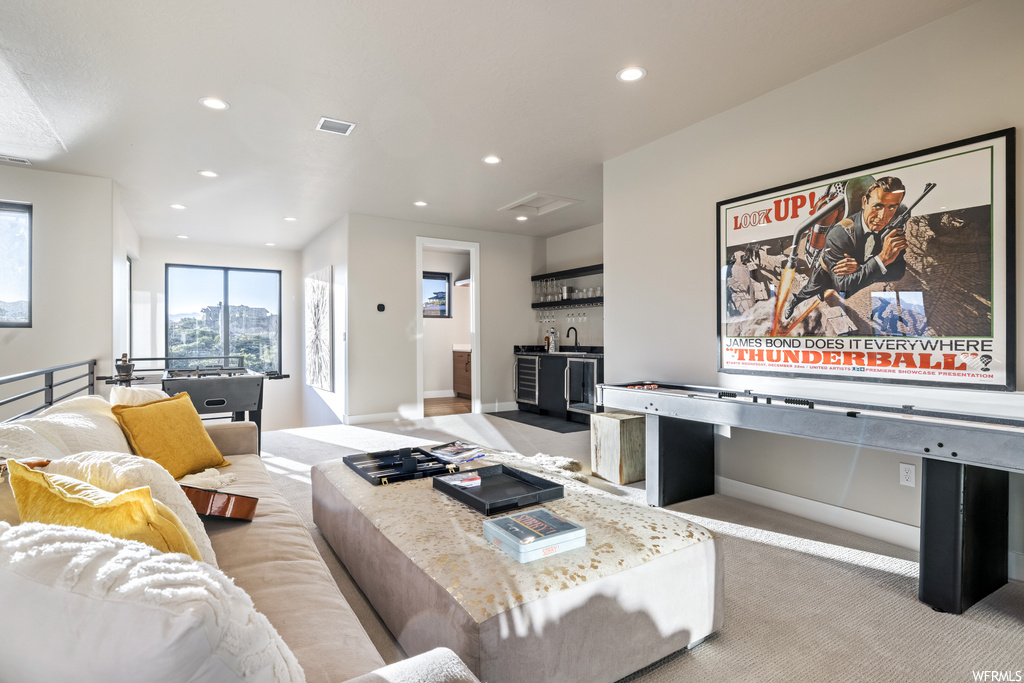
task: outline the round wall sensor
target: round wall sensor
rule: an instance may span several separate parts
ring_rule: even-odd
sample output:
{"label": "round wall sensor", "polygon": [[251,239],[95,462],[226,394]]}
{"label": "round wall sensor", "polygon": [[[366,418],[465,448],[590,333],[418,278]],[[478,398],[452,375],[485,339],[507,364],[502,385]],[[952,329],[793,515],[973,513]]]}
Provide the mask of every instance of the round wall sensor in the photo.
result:
{"label": "round wall sensor", "polygon": [[378,304],[377,306],[377,310],[378,312],[382,312],[385,311],[385,305],[383,304]]}

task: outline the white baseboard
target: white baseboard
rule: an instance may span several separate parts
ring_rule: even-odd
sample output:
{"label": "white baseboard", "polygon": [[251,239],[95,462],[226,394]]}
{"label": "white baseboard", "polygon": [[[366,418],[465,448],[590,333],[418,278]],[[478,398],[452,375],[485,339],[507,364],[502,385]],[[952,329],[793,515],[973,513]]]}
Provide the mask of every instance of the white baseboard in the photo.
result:
{"label": "white baseboard", "polygon": [[920,549],[920,531],[918,527],[831,505],[722,477],[715,476],[715,488],[717,493],[785,512],[874,538],[917,551]]}
{"label": "white baseboard", "polygon": [[482,408],[482,412],[487,413],[513,411],[518,409],[518,404],[515,402],[504,402],[500,403],[488,404]]}
{"label": "white baseboard", "polygon": [[390,413],[355,415],[344,415],[344,424],[350,425],[392,421],[402,419],[401,414],[395,411]]}
{"label": "white baseboard", "polygon": [[423,399],[434,398],[449,398],[457,396],[453,390],[433,390],[431,391],[423,391]]}

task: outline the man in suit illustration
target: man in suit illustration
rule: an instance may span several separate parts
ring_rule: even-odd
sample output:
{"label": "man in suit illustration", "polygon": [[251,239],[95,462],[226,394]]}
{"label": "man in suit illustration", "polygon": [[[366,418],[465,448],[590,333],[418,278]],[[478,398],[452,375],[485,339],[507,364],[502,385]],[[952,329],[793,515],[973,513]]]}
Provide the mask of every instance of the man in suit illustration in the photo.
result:
{"label": "man in suit illustration", "polygon": [[905,188],[901,180],[893,176],[885,176],[871,184],[861,200],[861,210],[833,226],[827,234],[825,247],[819,260],[813,267],[811,276],[804,286],[787,304],[784,318],[791,318],[800,303],[815,296],[823,299],[826,291],[832,288],[845,297],[875,282],[888,282],[900,280],[906,272],[905,250],[908,243],[902,229],[893,230],[885,234],[885,230],[897,213],[905,196]]}

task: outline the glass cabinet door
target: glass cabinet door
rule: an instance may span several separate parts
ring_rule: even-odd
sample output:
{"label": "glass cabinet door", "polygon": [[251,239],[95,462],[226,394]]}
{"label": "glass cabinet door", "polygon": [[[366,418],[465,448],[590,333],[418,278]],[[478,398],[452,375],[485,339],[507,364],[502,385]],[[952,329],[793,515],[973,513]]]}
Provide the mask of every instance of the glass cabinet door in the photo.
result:
{"label": "glass cabinet door", "polygon": [[568,358],[568,410],[575,412],[582,412],[591,413],[596,411],[597,359]]}

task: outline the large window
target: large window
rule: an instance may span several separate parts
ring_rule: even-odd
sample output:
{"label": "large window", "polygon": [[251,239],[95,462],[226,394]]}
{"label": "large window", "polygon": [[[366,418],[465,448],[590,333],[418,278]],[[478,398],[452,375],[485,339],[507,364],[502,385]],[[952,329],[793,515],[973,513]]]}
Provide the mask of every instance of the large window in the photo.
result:
{"label": "large window", "polygon": [[280,349],[281,323],[280,319],[281,281],[280,271],[175,265],[166,265],[166,357],[183,359],[170,362],[173,367],[216,364],[221,361],[193,361],[187,360],[205,356],[242,356],[245,367],[260,372],[281,371]]}
{"label": "large window", "polygon": [[0,327],[31,327],[31,228],[32,210],[30,205],[0,202]]}
{"label": "large window", "polygon": [[451,273],[423,271],[423,317],[452,317],[450,302]]}

